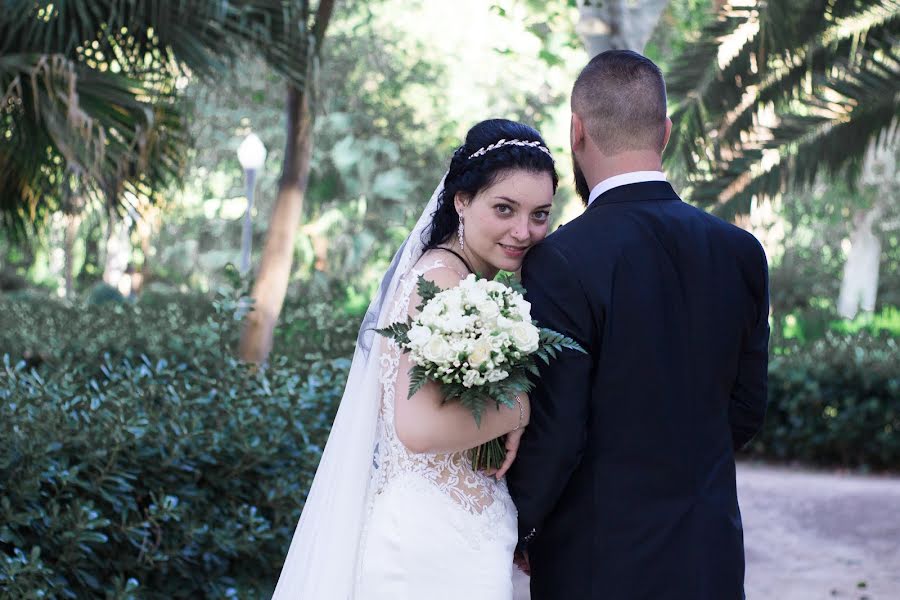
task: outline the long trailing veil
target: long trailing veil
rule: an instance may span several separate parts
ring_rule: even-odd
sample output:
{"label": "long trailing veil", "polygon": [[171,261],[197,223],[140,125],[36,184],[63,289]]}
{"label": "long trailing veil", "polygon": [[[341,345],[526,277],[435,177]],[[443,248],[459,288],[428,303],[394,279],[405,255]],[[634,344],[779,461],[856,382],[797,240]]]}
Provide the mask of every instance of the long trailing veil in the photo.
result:
{"label": "long trailing veil", "polygon": [[443,177],[414,228],[396,253],[362,321],[346,386],[326,445],[286,558],[272,600],[347,600],[351,597],[355,578],[360,538],[366,516],[367,496],[374,455],[375,437],[381,390],[379,378],[382,339],[373,330],[383,326],[399,281],[416,263],[424,251],[423,234],[430,224],[444,185]]}

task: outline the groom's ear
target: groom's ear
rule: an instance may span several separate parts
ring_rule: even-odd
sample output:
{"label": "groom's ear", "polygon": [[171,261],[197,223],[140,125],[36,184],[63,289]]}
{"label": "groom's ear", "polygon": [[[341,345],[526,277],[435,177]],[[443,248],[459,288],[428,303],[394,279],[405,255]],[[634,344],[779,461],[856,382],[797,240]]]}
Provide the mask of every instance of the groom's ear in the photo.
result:
{"label": "groom's ear", "polygon": [[664,151],[667,145],[670,138],[672,127],[673,125],[671,119],[667,117],[665,127],[665,132],[663,140],[662,147],[660,150],[660,155]]}
{"label": "groom's ear", "polygon": [[581,150],[584,146],[586,131],[585,133],[584,123],[582,119],[577,113],[573,112],[571,117],[570,136],[571,148],[573,152],[576,150]]}

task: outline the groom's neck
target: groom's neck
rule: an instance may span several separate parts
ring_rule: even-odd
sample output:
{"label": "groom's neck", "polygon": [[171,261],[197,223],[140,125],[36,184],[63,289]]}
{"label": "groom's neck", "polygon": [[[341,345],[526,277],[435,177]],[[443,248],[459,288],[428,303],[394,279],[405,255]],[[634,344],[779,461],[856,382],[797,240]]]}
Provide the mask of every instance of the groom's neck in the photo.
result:
{"label": "groom's neck", "polygon": [[640,151],[627,151],[613,155],[605,155],[598,153],[588,168],[583,169],[587,181],[591,189],[604,180],[614,176],[626,173],[640,171],[662,171],[662,157],[654,151]]}

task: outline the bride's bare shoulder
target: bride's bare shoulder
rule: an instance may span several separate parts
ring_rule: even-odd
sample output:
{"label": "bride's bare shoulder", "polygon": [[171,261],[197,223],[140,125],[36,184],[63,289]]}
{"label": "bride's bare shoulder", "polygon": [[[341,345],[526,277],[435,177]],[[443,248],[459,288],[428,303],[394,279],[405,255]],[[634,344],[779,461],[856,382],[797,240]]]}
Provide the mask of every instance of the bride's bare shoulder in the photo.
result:
{"label": "bride's bare shoulder", "polygon": [[435,283],[444,289],[455,286],[468,275],[468,270],[463,261],[453,253],[439,247],[426,250],[417,262],[413,270],[427,279]]}

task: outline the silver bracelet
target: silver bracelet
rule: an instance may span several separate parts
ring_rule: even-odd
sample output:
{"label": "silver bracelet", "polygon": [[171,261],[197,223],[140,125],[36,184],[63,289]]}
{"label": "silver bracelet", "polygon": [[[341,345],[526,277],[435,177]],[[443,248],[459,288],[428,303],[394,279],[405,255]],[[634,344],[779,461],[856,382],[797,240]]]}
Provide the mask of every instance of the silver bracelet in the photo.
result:
{"label": "silver bracelet", "polygon": [[525,415],[524,405],[519,394],[517,394],[514,398],[518,405],[519,409],[519,421],[517,425],[511,432],[517,431],[522,427]]}

